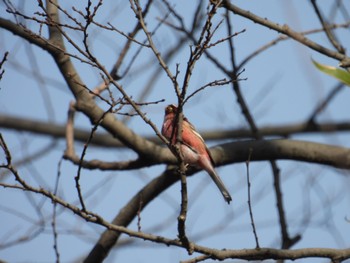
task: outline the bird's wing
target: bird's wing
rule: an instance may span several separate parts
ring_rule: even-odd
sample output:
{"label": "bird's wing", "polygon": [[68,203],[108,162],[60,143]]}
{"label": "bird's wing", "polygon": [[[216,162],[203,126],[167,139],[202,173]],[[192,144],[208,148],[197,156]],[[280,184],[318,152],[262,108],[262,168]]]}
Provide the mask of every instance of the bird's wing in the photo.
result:
{"label": "bird's wing", "polygon": [[[196,137],[199,138],[203,145],[205,150],[209,157],[212,165],[214,166],[214,162],[211,154],[204,140],[201,135],[197,132],[193,124],[190,123],[187,119],[188,118],[184,118],[184,121],[190,126],[191,130]],[[191,148],[193,147],[188,146]]]}
{"label": "bird's wing", "polygon": [[182,135],[182,143],[187,146],[192,150],[197,153],[200,154],[208,155],[213,165],[213,163],[214,163],[211,155],[210,152],[207,147],[204,140],[201,135],[197,132],[195,128],[187,119],[187,118],[182,119],[184,120],[183,125],[184,125]]}

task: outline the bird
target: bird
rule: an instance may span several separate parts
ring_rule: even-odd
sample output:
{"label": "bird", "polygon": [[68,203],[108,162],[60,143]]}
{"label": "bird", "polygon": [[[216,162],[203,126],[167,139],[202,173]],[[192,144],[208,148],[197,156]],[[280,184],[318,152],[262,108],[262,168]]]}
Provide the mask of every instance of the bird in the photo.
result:
{"label": "bird", "polygon": [[[217,186],[221,192],[225,200],[228,204],[232,201],[232,197],[214,168],[214,164],[213,159],[206,145],[204,140],[201,135],[197,132],[194,126],[190,123],[186,117],[183,117],[182,126],[182,134],[180,144],[180,149],[182,156],[184,162],[188,165],[203,169],[208,173]],[[161,133],[168,141],[169,139],[170,146],[175,146],[177,142],[177,128],[176,117],[178,109],[176,105],[170,104],[165,109],[164,121],[163,121]],[[176,154],[174,147],[170,147],[171,151]]]}

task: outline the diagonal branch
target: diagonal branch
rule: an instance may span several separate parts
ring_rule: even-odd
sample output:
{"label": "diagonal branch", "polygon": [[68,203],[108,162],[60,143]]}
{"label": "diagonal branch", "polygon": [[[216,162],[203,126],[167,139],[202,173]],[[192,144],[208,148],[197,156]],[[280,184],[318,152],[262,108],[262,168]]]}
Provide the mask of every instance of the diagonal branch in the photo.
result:
{"label": "diagonal branch", "polygon": [[320,53],[332,58],[336,59],[340,62],[342,67],[350,67],[350,58],[347,56],[339,52],[331,50],[313,41],[301,34],[297,32],[292,29],[287,25],[280,25],[269,20],[265,18],[260,17],[248,11],[242,9],[232,4],[227,0],[223,1],[223,2],[226,9],[236,14],[246,18],[265,27],[272,29],[278,32],[286,35],[290,37],[300,43]]}
{"label": "diagonal branch", "polygon": [[316,14],[319,19],[325,33],[331,44],[337,49],[339,53],[345,54],[345,50],[343,46],[336,40],[335,36],[331,30],[330,29],[328,24],[325,20],[318,7],[316,0],[311,0],[311,3],[314,9]]}

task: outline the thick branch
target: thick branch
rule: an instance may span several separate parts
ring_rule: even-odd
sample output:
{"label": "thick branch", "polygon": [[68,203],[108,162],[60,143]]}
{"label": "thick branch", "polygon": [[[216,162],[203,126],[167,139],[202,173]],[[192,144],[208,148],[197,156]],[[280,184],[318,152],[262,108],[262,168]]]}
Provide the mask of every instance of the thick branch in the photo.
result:
{"label": "thick branch", "polygon": [[350,169],[350,149],[336,146],[304,141],[290,140],[258,140],[256,141],[247,141],[233,142],[220,145],[212,149],[213,156],[216,163],[216,165],[223,165],[235,162],[244,162],[247,160],[251,150],[252,150],[251,157],[251,161],[282,160],[290,160],[301,161],[311,163],[315,163],[332,166],[336,168],[346,169]]}
{"label": "thick branch", "polygon": [[[337,168],[350,169],[350,149],[335,146],[303,141],[289,140],[259,140],[257,141],[246,141],[232,142],[216,146],[212,151],[215,163],[219,166],[239,162],[244,162],[248,159],[250,148],[252,151],[251,161],[256,161],[286,159],[329,165]],[[176,163],[176,160],[169,150],[161,147],[157,147],[157,152],[153,154],[158,157],[154,159],[139,159],[134,161],[120,162],[102,163],[96,160],[89,163],[83,163],[83,167],[90,169],[102,169],[107,170],[112,169],[135,169],[161,163]],[[59,136],[64,136],[63,127],[52,125],[47,125],[40,122],[36,123],[31,121],[27,122],[14,119],[0,118],[0,127],[14,128],[39,133],[49,134],[54,137]],[[261,134],[267,134],[271,135],[275,133],[281,135],[286,133],[288,129],[298,131],[306,130],[305,132],[329,131],[335,129],[349,129],[350,124],[341,124],[335,125],[330,123],[316,126],[313,125],[314,129],[309,128],[305,128],[301,125],[295,125],[280,127],[260,128]],[[252,136],[251,132],[244,130],[238,130],[229,132],[213,132],[215,136],[210,137],[210,133],[204,138],[211,139],[221,139],[244,136]],[[94,142],[101,146],[123,146],[110,136],[102,134],[95,134],[93,143]],[[89,133],[80,130],[76,134],[76,138],[86,143]],[[40,127],[44,125],[42,130]],[[231,137],[224,137],[226,135]],[[154,137],[152,140],[156,141]]]}
{"label": "thick branch", "polygon": [[[267,126],[259,128],[259,132],[262,136],[281,137],[288,137],[293,135],[313,133],[325,133],[350,131],[350,122],[327,122],[316,124],[310,122],[306,123],[299,123],[277,126]],[[49,123],[41,121],[27,119],[6,115],[0,115],[0,127],[4,129],[8,129],[48,136],[55,138],[59,138],[64,139],[65,135],[65,126],[63,125]],[[252,138],[253,135],[250,129],[240,128],[242,129],[226,130],[219,131],[217,130],[199,132],[206,141],[214,141],[232,139]],[[96,146],[107,147],[125,147],[125,145],[108,133],[100,133],[96,132],[91,143]],[[74,136],[75,140],[85,143],[90,135],[90,131],[76,128],[74,131]],[[157,136],[145,136],[144,139],[158,144],[162,143]]]}
{"label": "thick branch", "polygon": [[350,249],[345,249],[341,250],[325,248],[310,248],[290,250],[283,249],[263,248],[258,249],[253,249],[231,250],[217,251],[214,255],[216,258],[221,259],[232,258],[252,260],[280,259],[287,259],[294,260],[302,258],[328,258],[333,260],[333,262],[341,262],[342,260],[350,258]]}
{"label": "thick branch", "polygon": [[26,28],[22,26],[16,24],[9,20],[0,17],[0,28],[3,28],[20,37],[26,40],[30,43],[35,45],[49,52],[50,53],[57,52],[55,51],[60,50],[59,47],[55,46],[45,39]]}
{"label": "thick branch", "polygon": [[[248,158],[250,151],[252,151],[251,161],[291,160],[326,165],[342,169],[350,169],[350,149],[336,146],[303,141],[289,140],[260,140],[233,142],[219,145],[211,149],[216,166],[226,165],[236,163],[245,162]],[[82,167],[89,169],[114,170],[125,170],[136,169],[164,163],[171,164],[177,164],[177,160],[171,152],[167,148],[159,147],[159,154],[157,159],[146,159],[141,158],[133,161],[117,162],[104,162],[96,160],[88,161],[85,160],[82,164]],[[71,160],[75,162],[78,160]]]}

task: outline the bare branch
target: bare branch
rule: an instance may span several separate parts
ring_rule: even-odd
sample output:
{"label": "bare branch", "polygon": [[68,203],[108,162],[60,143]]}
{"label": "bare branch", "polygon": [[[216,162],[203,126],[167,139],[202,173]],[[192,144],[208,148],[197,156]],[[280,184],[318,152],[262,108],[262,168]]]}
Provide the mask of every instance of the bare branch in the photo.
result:
{"label": "bare branch", "polygon": [[315,12],[317,15],[323,27],[325,33],[330,42],[338,51],[340,53],[345,55],[345,50],[336,39],[334,34],[333,33],[330,29],[328,24],[325,20],[318,7],[316,0],[311,0],[311,3],[314,8]]}
{"label": "bare branch", "polygon": [[249,212],[252,228],[256,244],[256,249],[259,249],[260,247],[257,233],[252,210],[251,199],[251,186],[249,169],[249,165],[251,158],[252,151],[251,151],[246,162],[247,174],[247,183],[248,203]]}
{"label": "bare branch", "polygon": [[5,69],[3,69],[3,66],[7,59],[9,52],[5,52],[3,59],[0,61],[0,80],[1,80],[5,72]]}
{"label": "bare branch", "polygon": [[336,59],[341,63],[340,65],[345,68],[350,66],[350,58],[343,54],[329,49],[307,38],[303,35],[293,30],[287,25],[282,26],[269,20],[265,18],[260,17],[252,13],[242,9],[230,3],[228,0],[223,1],[225,8],[234,13],[253,21],[253,22],[257,23],[281,33],[286,35],[306,46],[312,49],[329,57]]}

